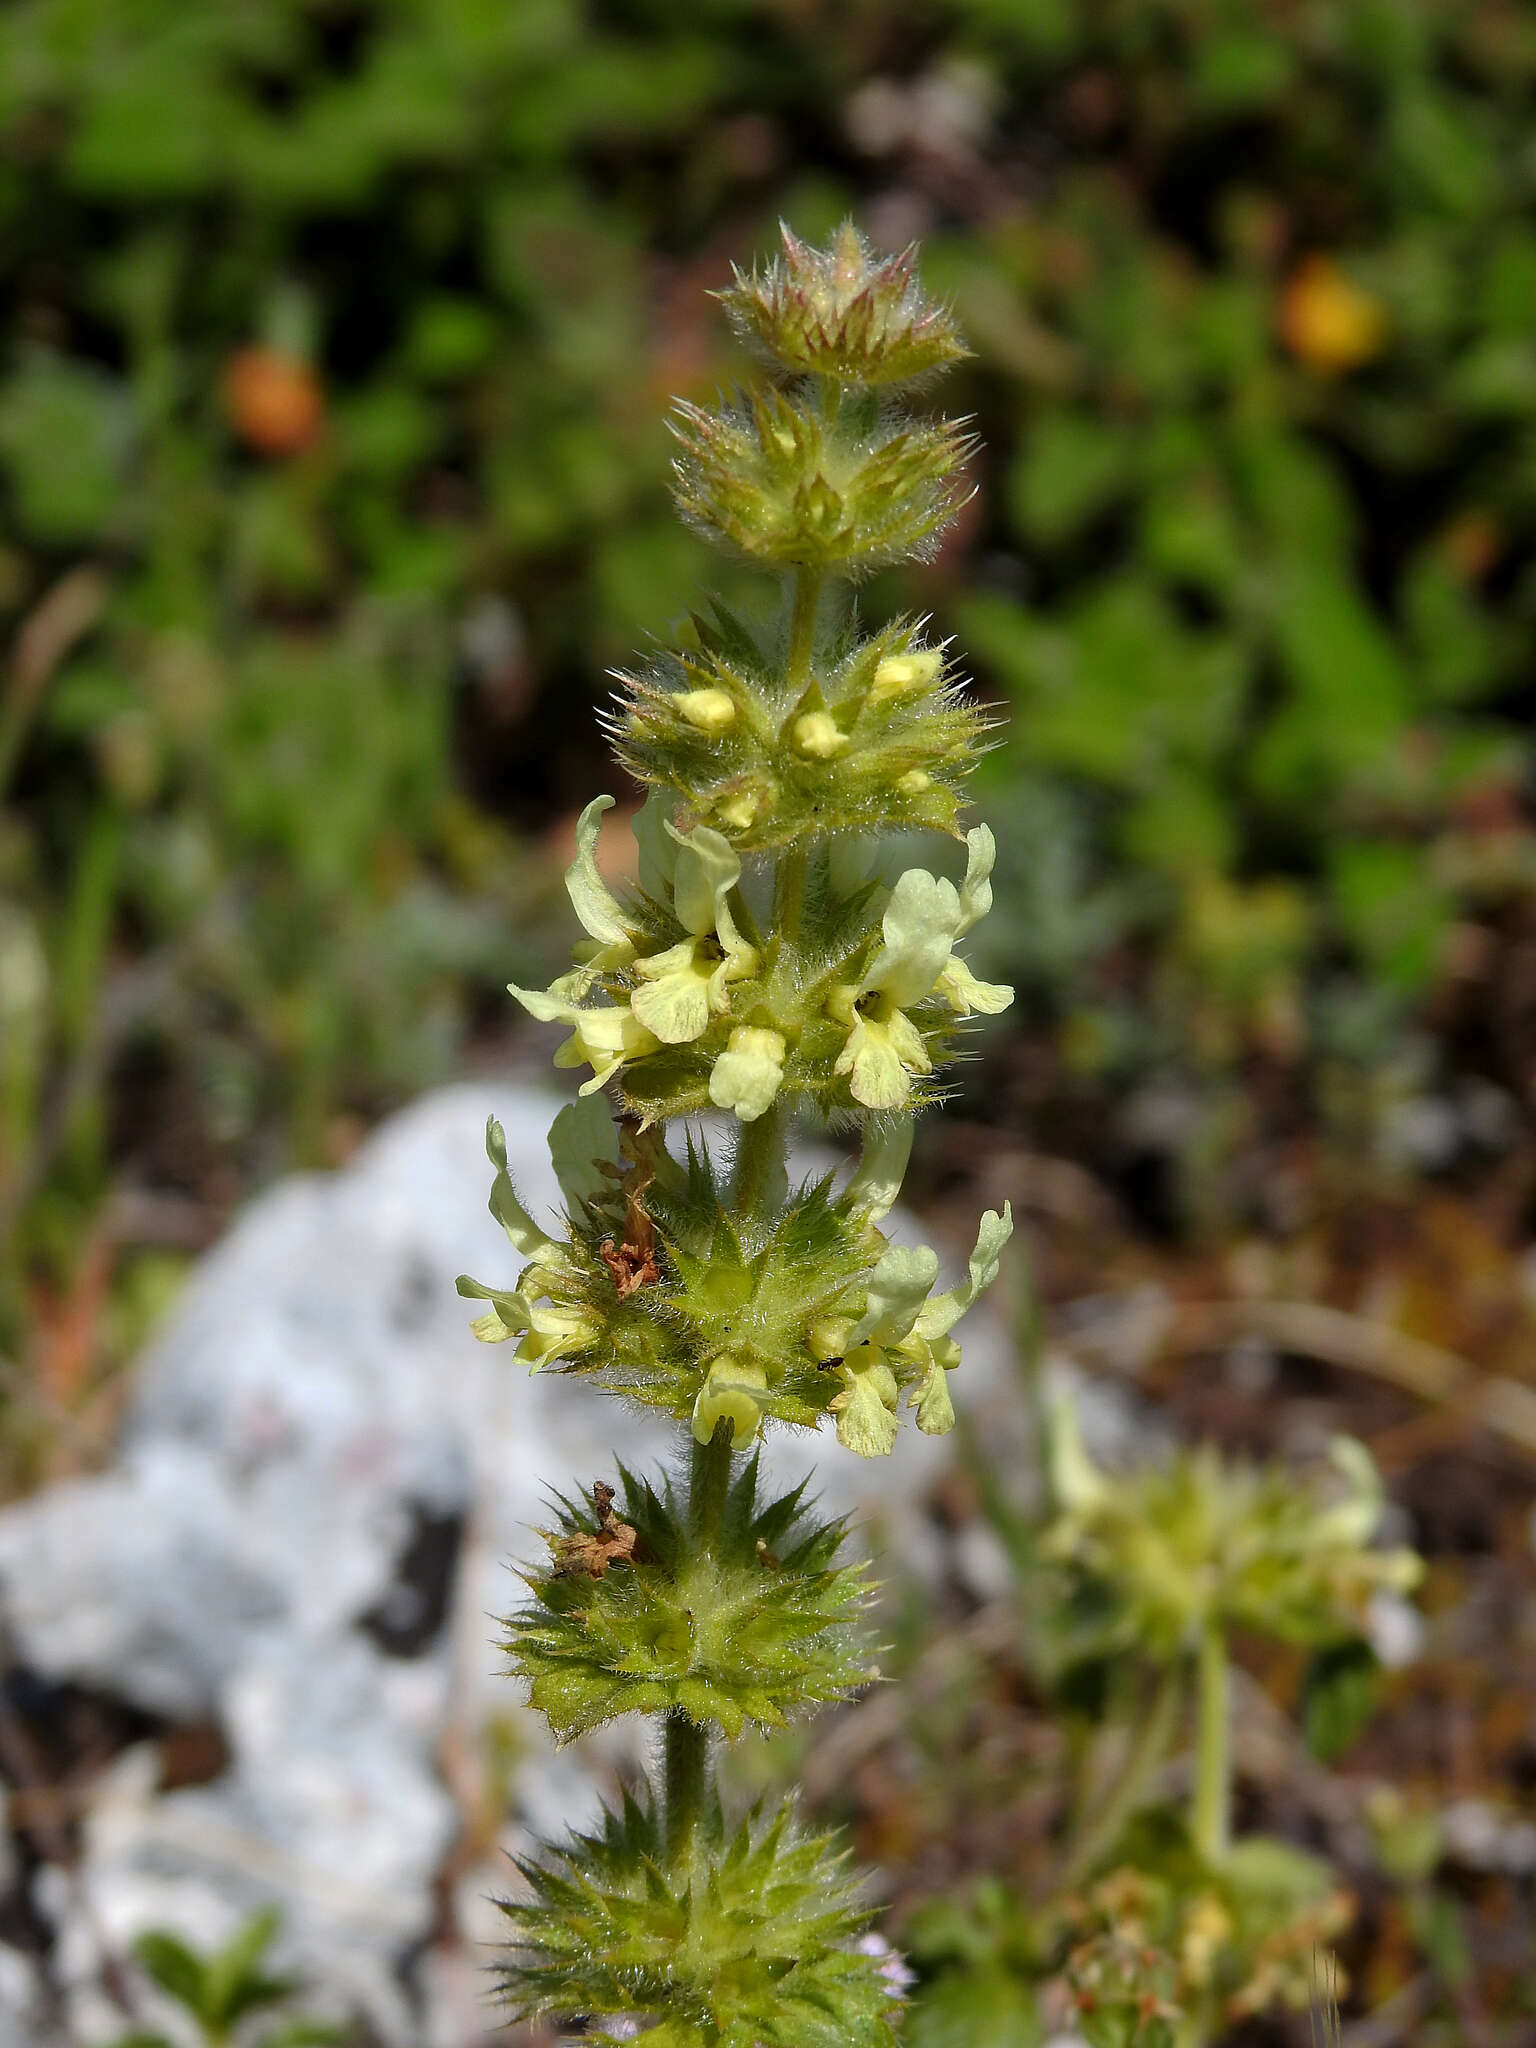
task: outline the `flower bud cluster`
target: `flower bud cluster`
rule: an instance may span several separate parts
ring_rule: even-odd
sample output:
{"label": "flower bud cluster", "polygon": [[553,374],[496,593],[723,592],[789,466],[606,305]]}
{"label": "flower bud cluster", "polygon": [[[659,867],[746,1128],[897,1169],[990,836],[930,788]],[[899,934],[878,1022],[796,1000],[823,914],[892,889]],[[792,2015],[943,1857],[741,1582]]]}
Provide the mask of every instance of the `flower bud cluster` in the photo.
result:
{"label": "flower bud cluster", "polygon": [[865,242],[851,223],[845,223],[825,251],[810,247],[782,228],[782,254],[761,271],[735,271],[733,286],[718,294],[738,330],[789,371],[830,376],[848,384],[875,387],[913,382],[949,366],[970,354],[948,309],[927,298],[917,283],[915,245],[882,261],[873,259]]}
{"label": "flower bud cluster", "polygon": [[1327,1862],[1275,1837],[1251,1836],[1236,1847],[1224,1868],[1180,1882],[1130,1866],[1118,1868],[1068,1905],[1070,1940],[1062,1980],[1078,2031],[1091,2048],[1171,2048],[1190,2039],[1209,2039],[1280,2002],[1298,2011],[1316,2007],[1320,1956],[1349,1924],[1353,1901],[1336,1885]]}
{"label": "flower bud cluster", "polygon": [[855,575],[927,552],[970,494],[958,476],[976,444],[957,422],[920,422],[860,405],[835,410],[825,392],[769,390],[712,410],[679,401],[672,424],[680,449],[674,461],[674,498],[687,522],[756,562],[778,568],[833,568]]}
{"label": "flower bud cluster", "polygon": [[695,622],[697,644],[662,655],[646,672],[622,677],[627,697],[615,725],[619,756],[637,780],[674,787],[690,815],[728,835],[741,852],[775,849],[840,830],[870,833],[926,829],[958,836],[962,788],[981,751],[989,722],[948,674],[945,650],[922,643],[917,625],[905,621],[832,650],[800,687],[785,691],[783,650],[754,636],[749,625],[722,612]]}

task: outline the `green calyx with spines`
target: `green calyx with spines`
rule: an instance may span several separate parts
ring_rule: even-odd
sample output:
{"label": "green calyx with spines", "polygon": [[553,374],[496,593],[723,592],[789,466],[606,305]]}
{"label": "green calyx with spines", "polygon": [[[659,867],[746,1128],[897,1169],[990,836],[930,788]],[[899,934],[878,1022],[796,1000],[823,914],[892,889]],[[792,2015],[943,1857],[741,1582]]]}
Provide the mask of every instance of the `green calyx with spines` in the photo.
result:
{"label": "green calyx with spines", "polygon": [[791,372],[822,374],[852,385],[888,386],[923,379],[970,354],[948,309],[926,297],[916,281],[916,246],[882,260],[872,259],[868,246],[851,223],[843,224],[826,250],[812,248],[781,227],[782,253],[761,271],[735,271],[733,286],[717,294],[738,330]]}
{"label": "green calyx with spines", "polygon": [[852,576],[932,551],[941,532],[970,495],[958,478],[975,442],[957,422],[920,423],[869,402],[836,407],[834,397],[811,386],[801,390],[762,390],[739,402],[710,410],[679,401],[672,424],[680,449],[674,461],[674,497],[685,520],[765,567],[837,569]]}
{"label": "green calyx with spines", "polygon": [[[936,1435],[955,1424],[949,1382],[962,1357],[953,1329],[996,1275],[1012,1226],[1009,1208],[983,1216],[964,1279],[945,1288],[933,1249],[895,1243],[881,1226],[900,1194],[916,1110],[937,1099],[966,1022],[1007,1008],[1013,992],[978,980],[966,960],[966,937],[991,907],[992,834],[965,822],[961,795],[990,723],[963,695],[949,653],[909,619],[861,634],[844,586],[882,564],[929,553],[964,496],[965,429],[901,412],[890,397],[965,353],[950,315],[920,294],[910,253],[876,260],[851,227],[820,252],[786,235],[783,256],[722,294],[735,323],[776,365],[775,380],[717,411],[680,407],[674,493],[684,518],[753,562],[787,572],[781,615],[761,620],[706,606],[677,644],[623,682],[609,726],[621,761],[648,792],[633,820],[637,881],[611,884],[601,836],[608,796],[583,811],[565,886],[585,937],[549,988],[512,990],[534,1019],[563,1027],[554,1063],[583,1077],[549,1134],[565,1214],[539,1222],[520,1203],[500,1127],[488,1126],[493,1212],[520,1259],[514,1278],[460,1281],[481,1339],[676,1419],[689,1475],[558,1498],[545,1561],[524,1573],[529,1598],[505,1629],[512,1661],[561,1740],[631,1711],[662,1717],[660,1790],[521,1866],[529,1897],[511,1904],[507,1994],[516,2013],[661,2048],[884,2048],[896,2002],[840,1858],[781,1811],[726,1832],[713,1780],[710,1745],[841,1698],[873,1676],[855,1640],[867,1580],[838,1559],[842,1525],[816,1519],[799,1489],[760,1503],[756,1458],[735,1464],[767,1428],[834,1426],[839,1444],[868,1459],[891,1452],[903,1418]],[[792,1116],[806,1112],[860,1133],[854,1169],[795,1184],[787,1168]],[[881,863],[880,835],[924,830],[964,848],[896,870]],[[667,1143],[667,1124],[703,1111],[726,1118],[732,1138]]]}
{"label": "green calyx with spines", "polygon": [[[872,1960],[853,1947],[866,1918],[845,1862],[828,1837],[801,1833],[783,1808],[767,1822],[752,1816],[727,1835],[717,1802],[710,1801],[682,1851],[669,1846],[664,1818],[654,1803],[626,1797],[620,1812],[605,1814],[603,1828],[519,1865],[532,1897],[505,1907],[514,1949],[504,1980],[515,2018],[590,2021],[585,2040],[627,2039],[656,2048],[896,2048],[891,2020],[898,2003]],[[602,2021],[655,2016],[638,2034],[609,2032]]]}
{"label": "green calyx with spines", "polygon": [[1407,1548],[1380,1548],[1374,1540],[1387,1504],[1370,1452],[1354,1438],[1336,1437],[1329,1448],[1332,1472],[1302,1484],[1288,1469],[1223,1460],[1209,1445],[1180,1451],[1171,1461],[1112,1478],[1096,1470],[1083,1449],[1072,1407],[1061,1399],[1050,1410],[1049,1449],[1058,1511],[1042,1542],[1042,1556],[1063,1574],[1069,1595],[1063,1605],[1065,1649],[1070,1656],[1126,1654],[1136,1648],[1165,1659],[1189,1649],[1210,1629],[1231,1629],[1300,1646],[1326,1647],[1366,1635],[1370,1603],[1379,1595],[1411,1592],[1422,1576],[1422,1561]]}
{"label": "green calyx with spines", "polygon": [[[668,1481],[658,1488],[620,1467],[620,1490],[611,1504],[600,1490],[592,1507],[561,1498],[549,1565],[525,1575],[533,1600],[508,1623],[507,1644],[515,1671],[530,1681],[532,1702],[563,1741],[624,1713],[680,1711],[734,1739],[748,1722],[765,1729],[783,1726],[792,1714],[843,1698],[871,1677],[853,1630],[869,1598],[865,1570],[835,1564],[844,1525],[813,1520],[801,1485],[762,1506],[756,1505],[757,1461],[753,1458],[730,1487],[720,1527],[706,1546],[692,1542],[685,1507]],[[602,1542],[613,1533],[627,1563],[613,1566]]]}
{"label": "green calyx with spines", "polygon": [[[514,1341],[529,1365],[591,1376],[601,1388],[671,1414],[707,1442],[721,1414],[729,1415],[738,1448],[752,1441],[763,1421],[812,1429],[831,1413],[843,1444],[871,1456],[891,1450],[902,1395],[924,1431],[943,1434],[954,1420],[944,1381],[961,1354],[949,1331],[990,1282],[1012,1225],[1008,1210],[984,1216],[966,1282],[951,1290],[938,1288],[939,1259],[933,1250],[893,1246],[878,1226],[905,1159],[910,1125],[872,1131],[861,1170],[835,1195],[831,1176],[801,1186],[770,1214],[744,1213],[722,1198],[708,1150],[689,1141],[685,1163],[673,1160],[648,1132],[628,1135],[628,1158],[587,1202],[575,1203],[566,1244],[551,1243],[517,1208],[516,1239],[534,1253],[512,1287],[500,1289],[461,1276],[460,1293],[492,1304],[475,1328],[482,1341]],[[503,1169],[492,1192],[492,1213],[510,1215]],[[493,1159],[504,1158],[504,1144],[493,1122],[487,1144]]]}
{"label": "green calyx with spines", "polygon": [[694,645],[665,653],[643,673],[623,677],[627,704],[614,723],[618,755],[636,779],[676,787],[688,815],[725,833],[742,853],[773,849],[840,831],[881,832],[925,829],[958,836],[962,789],[984,746],[989,720],[963,696],[948,668],[944,649],[924,643],[919,625],[902,620],[863,640],[850,633],[835,637],[805,685],[786,691],[782,648],[718,605],[693,621]]}

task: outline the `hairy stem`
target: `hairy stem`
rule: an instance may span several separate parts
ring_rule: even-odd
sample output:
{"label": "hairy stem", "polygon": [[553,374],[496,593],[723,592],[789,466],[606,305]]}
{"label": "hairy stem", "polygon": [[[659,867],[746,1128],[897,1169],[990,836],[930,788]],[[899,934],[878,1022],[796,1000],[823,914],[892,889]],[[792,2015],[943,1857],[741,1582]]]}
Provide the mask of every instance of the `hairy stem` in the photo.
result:
{"label": "hairy stem", "polygon": [[773,913],[774,958],[792,947],[801,927],[809,856],[804,846],[795,846],[780,856],[775,867]]}
{"label": "hairy stem", "polygon": [[676,1860],[685,1854],[703,1813],[709,1777],[709,1733],[676,1708],[664,1717],[663,1781],[665,1845],[669,1860]]}
{"label": "hairy stem", "polygon": [[1191,1831],[1195,1845],[1209,1864],[1223,1861],[1229,1844],[1231,1793],[1230,1708],[1230,1677],[1225,1636],[1219,1624],[1213,1621],[1204,1628],[1197,1655],[1196,1730],[1195,1773],[1191,1813]]}
{"label": "hairy stem", "polygon": [[731,1423],[723,1419],[717,1424],[711,1441],[706,1444],[691,1441],[689,1510],[691,1531],[702,1548],[709,1549],[720,1533],[730,1481],[733,1433]]}
{"label": "hairy stem", "polygon": [[732,1191],[735,1212],[745,1221],[775,1216],[781,1208],[787,1191],[787,1114],[782,1101],[776,1101],[758,1118],[742,1125],[736,1151]]}
{"label": "hairy stem", "polygon": [[809,679],[814,649],[818,611],[824,579],[824,571],[807,567],[795,570],[789,644],[786,661],[785,682],[787,690],[799,692]]}
{"label": "hairy stem", "polygon": [[[665,1844],[669,1859],[683,1856],[697,1827],[711,1783],[709,1734],[676,1708],[665,1716],[663,1740],[663,1787]],[[690,1444],[689,1522],[693,1542],[706,1552],[714,1545],[722,1525],[731,1474],[733,1425],[722,1419],[708,1444]]]}
{"label": "hairy stem", "polygon": [[[785,693],[792,699],[798,696],[810,678],[820,602],[825,578],[821,570],[806,567],[794,571],[791,607],[791,621],[784,677]],[[801,926],[807,868],[807,853],[804,844],[796,844],[779,856],[774,870],[773,932],[780,946],[793,945]]]}

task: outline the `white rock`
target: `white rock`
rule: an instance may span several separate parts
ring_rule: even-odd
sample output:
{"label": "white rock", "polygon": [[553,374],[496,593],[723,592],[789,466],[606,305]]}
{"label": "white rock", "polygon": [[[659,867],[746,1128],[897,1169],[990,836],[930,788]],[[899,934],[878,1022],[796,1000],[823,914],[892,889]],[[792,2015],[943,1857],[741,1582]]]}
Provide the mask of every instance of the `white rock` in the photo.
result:
{"label": "white rock", "polygon": [[48,2037],[44,2030],[42,1987],[35,1959],[7,1944],[0,1944],[0,2048],[39,2048]]}
{"label": "white rock", "polygon": [[1374,1654],[1386,1670],[1400,1670],[1415,1662],[1422,1652],[1427,1632],[1423,1613],[1400,1594],[1378,1590],[1369,1603],[1366,1619],[1368,1639]]}
{"label": "white rock", "polygon": [[[535,1551],[550,1487],[586,1486],[621,1454],[642,1468],[682,1452],[675,1429],[597,1398],[578,1377],[526,1371],[471,1337],[455,1274],[511,1280],[521,1263],[486,1210],[485,1117],[500,1117],[523,1200],[550,1219],[559,1200],[545,1138],[558,1098],[519,1084],[483,1082],[432,1094],[385,1124],[342,1173],[291,1178],[255,1201],[199,1267],[145,1363],[116,1468],[0,1511],[0,1611],[23,1660],[51,1679],[85,1681],[173,1719],[216,1718],[232,1759],[216,1783],[156,1794],[142,1753],[122,1760],[85,1823],[86,1917],[68,1887],[42,1891],[77,1998],[78,2037],[99,2039],[107,2022],[91,2008],[92,1921],[120,1948],[147,1925],[169,1925],[208,1945],[269,1899],[284,1907],[281,1961],[361,2007],[384,2043],[416,2044],[421,2029],[399,1987],[398,1964],[434,1927],[434,1882],[459,1823],[440,1768],[444,1743],[473,1758],[491,1716],[524,1715],[490,1619],[519,1598],[508,1561]],[[894,1458],[869,1466],[822,1437],[778,1438],[764,1458],[774,1479],[798,1478],[813,1462],[824,1505],[862,1516],[877,1546],[931,1570],[932,1535],[917,1504],[951,1447],[906,1427]],[[509,1846],[590,1818],[600,1790],[636,1751],[633,1730],[555,1756],[535,1734],[516,1782]],[[1001,1326],[983,1309],[962,1326],[966,1357],[953,1388],[996,1455],[1024,1457],[1026,1408]],[[394,1656],[367,1617],[410,1623],[398,1562],[423,1520],[442,1531],[464,1523],[445,1626]],[[976,1565],[991,1587],[997,1558]]]}

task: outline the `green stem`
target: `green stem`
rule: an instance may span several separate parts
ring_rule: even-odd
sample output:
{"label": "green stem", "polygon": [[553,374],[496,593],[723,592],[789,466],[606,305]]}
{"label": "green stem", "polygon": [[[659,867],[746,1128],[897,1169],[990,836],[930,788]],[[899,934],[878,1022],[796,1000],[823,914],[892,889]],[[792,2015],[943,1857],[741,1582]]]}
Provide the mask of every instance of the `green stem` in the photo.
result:
{"label": "green stem", "polygon": [[791,625],[784,680],[786,691],[797,695],[809,679],[815,644],[817,617],[825,572],[817,568],[803,567],[795,572]]}
{"label": "green stem", "polygon": [[1195,1846],[1208,1864],[1219,1864],[1226,1856],[1230,1834],[1231,1781],[1230,1715],[1230,1676],[1225,1636],[1218,1622],[1210,1621],[1203,1630],[1197,1655],[1196,1730],[1195,1774],[1191,1812],[1191,1830]]}
{"label": "green stem", "polygon": [[808,850],[802,843],[788,848],[779,858],[775,867],[772,927],[775,955],[787,944],[792,947],[799,934],[802,919],[808,864]]}
{"label": "green stem", "polygon": [[777,1099],[760,1117],[739,1126],[731,1199],[736,1213],[745,1220],[775,1216],[782,1208],[787,1191],[787,1113],[784,1103]]}
{"label": "green stem", "polygon": [[663,1782],[665,1847],[669,1862],[685,1855],[704,1810],[709,1771],[709,1738],[706,1730],[676,1708],[666,1715],[664,1725]]}
{"label": "green stem", "polygon": [[1177,1660],[1163,1673],[1149,1708],[1136,1731],[1119,1774],[1069,1850],[1053,1897],[1062,1895],[1076,1885],[1109,1852],[1144,1797],[1147,1787],[1167,1755],[1184,1697],[1184,1674]]}
{"label": "green stem", "polygon": [[711,1441],[704,1445],[691,1438],[689,1509],[691,1532],[702,1548],[713,1547],[722,1526],[731,1473],[733,1430],[729,1421],[723,1419],[717,1424]]}
{"label": "green stem", "polygon": [[[671,1861],[684,1855],[699,1822],[710,1787],[709,1734],[676,1708],[665,1717],[663,1741],[663,1805],[666,1853]],[[732,1425],[722,1419],[708,1445],[692,1441],[690,1459],[689,1516],[691,1542],[704,1552],[713,1548],[722,1527],[731,1474]]]}

